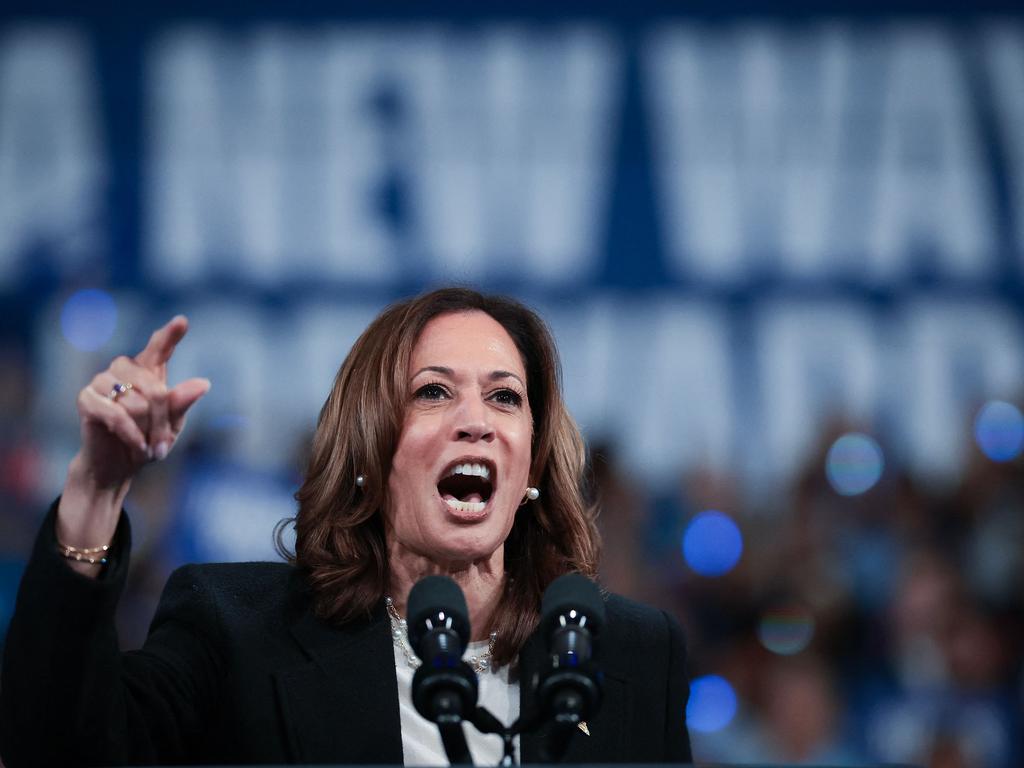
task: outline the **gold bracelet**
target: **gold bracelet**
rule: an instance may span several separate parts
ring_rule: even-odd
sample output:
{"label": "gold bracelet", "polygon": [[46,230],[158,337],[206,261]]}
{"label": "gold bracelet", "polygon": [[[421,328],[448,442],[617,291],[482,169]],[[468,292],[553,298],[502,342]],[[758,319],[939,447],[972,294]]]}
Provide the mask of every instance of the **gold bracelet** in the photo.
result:
{"label": "gold bracelet", "polygon": [[[86,562],[90,564],[100,564],[105,565],[108,561],[106,554],[110,548],[110,544],[87,548],[80,548],[65,544],[59,541],[56,542],[58,551],[64,558],[78,562]],[[99,557],[93,557],[93,555],[102,555]]]}

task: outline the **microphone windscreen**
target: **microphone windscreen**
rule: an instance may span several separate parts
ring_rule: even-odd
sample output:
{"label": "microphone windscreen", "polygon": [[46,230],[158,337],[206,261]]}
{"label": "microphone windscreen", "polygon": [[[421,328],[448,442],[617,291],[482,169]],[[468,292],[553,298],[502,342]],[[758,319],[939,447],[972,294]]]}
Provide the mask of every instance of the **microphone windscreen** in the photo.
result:
{"label": "microphone windscreen", "polygon": [[414,585],[409,594],[407,604],[407,619],[410,632],[419,632],[423,623],[429,618],[433,618],[440,610],[452,617],[452,628],[458,635],[464,647],[470,640],[470,625],[465,597],[460,587],[451,579],[445,576],[433,575],[422,579]]}
{"label": "microphone windscreen", "polygon": [[546,589],[542,598],[541,613],[541,621],[549,631],[551,623],[557,621],[558,617],[574,609],[587,617],[586,627],[594,634],[600,631],[605,621],[605,606],[598,587],[593,581],[578,573],[570,573],[557,578]]}

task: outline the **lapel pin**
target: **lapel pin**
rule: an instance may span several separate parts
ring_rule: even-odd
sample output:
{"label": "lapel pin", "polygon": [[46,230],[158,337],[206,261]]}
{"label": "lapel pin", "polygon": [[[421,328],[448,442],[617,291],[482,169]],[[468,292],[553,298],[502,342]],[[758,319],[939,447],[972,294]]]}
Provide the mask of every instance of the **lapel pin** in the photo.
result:
{"label": "lapel pin", "polygon": [[581,721],[578,723],[578,727],[585,735],[589,736],[591,735],[586,721]]}

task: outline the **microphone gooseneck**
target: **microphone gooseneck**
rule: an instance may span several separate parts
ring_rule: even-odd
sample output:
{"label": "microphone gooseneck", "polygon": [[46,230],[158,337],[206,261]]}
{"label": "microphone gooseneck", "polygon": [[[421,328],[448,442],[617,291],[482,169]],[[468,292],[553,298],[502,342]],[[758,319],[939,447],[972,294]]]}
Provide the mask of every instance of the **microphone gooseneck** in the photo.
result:
{"label": "microphone gooseneck", "polygon": [[424,718],[437,724],[450,764],[473,764],[461,724],[472,717],[477,709],[478,683],[476,674],[461,658],[471,635],[466,601],[462,591],[454,581],[444,576],[429,576],[418,582],[410,591],[407,604],[408,642],[422,663],[415,672],[412,683],[412,697],[415,708]]}
{"label": "microphone gooseneck", "polygon": [[541,610],[541,627],[547,642],[548,661],[540,679],[537,691],[543,719],[551,724],[550,735],[544,746],[544,759],[553,762],[561,760],[577,725],[595,716],[600,706],[602,695],[602,677],[594,662],[595,639],[605,624],[605,606],[596,584],[581,574],[567,574],[556,579],[543,594]]}

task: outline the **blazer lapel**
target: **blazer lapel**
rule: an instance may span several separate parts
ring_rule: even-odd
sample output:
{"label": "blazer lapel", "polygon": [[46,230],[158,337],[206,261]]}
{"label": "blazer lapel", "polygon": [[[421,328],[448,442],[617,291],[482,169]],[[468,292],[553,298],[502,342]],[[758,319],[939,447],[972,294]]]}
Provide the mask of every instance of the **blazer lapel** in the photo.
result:
{"label": "blazer lapel", "polygon": [[291,758],[302,763],[382,763],[401,764],[403,759],[396,675],[389,624],[381,604],[368,620],[351,622],[342,627],[332,627],[316,619],[309,608],[303,610],[290,629],[307,657],[307,661],[274,673]]}

